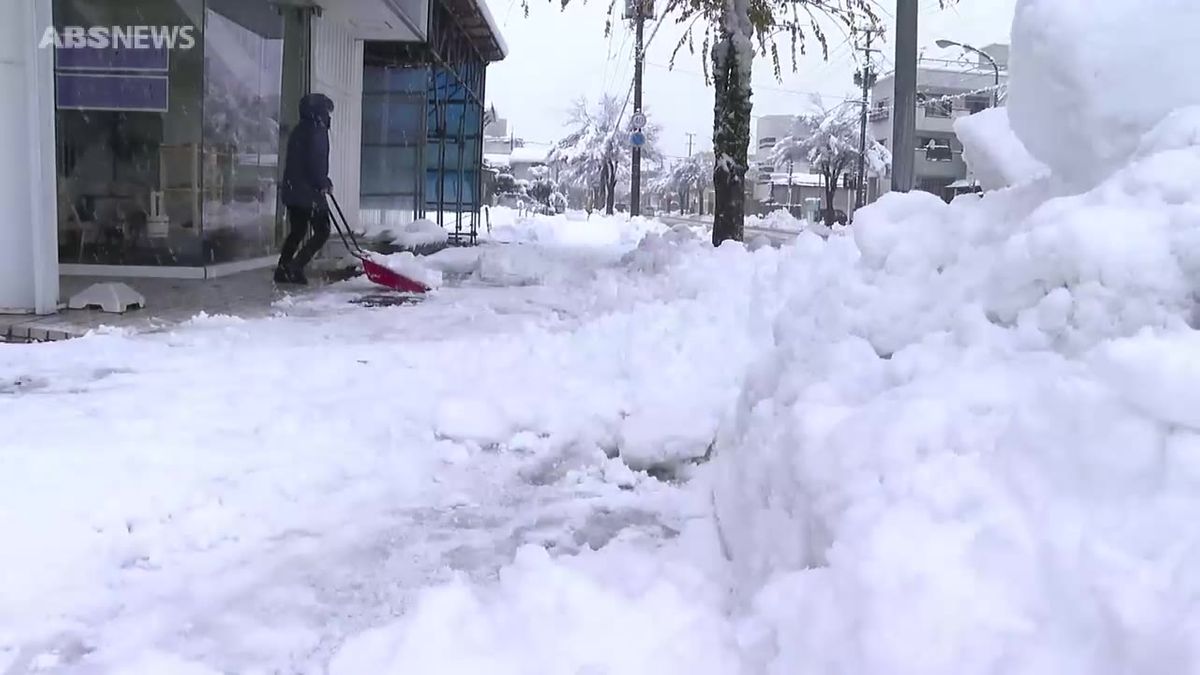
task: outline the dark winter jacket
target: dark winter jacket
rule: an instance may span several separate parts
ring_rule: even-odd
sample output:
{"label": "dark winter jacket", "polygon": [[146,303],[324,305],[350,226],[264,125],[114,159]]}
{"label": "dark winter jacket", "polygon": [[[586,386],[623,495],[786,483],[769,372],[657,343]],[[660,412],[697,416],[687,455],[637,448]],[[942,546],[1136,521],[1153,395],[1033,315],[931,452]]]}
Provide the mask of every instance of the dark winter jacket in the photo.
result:
{"label": "dark winter jacket", "polygon": [[326,200],[322,192],[333,188],[329,175],[329,130],[334,103],[323,94],[308,94],[301,99],[299,106],[301,121],[289,134],[285,169],[281,188],[283,202],[286,206],[306,208],[326,208]]}

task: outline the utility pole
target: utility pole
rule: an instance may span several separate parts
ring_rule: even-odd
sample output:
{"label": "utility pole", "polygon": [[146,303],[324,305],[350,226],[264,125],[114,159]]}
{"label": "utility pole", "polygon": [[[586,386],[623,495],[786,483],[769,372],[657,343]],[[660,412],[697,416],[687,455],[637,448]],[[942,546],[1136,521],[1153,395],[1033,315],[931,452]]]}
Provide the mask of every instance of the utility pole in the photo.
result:
{"label": "utility pole", "polygon": [[693,154],[693,141],[696,133],[688,132],[686,134],[688,137],[688,157],[690,158]]}
{"label": "utility pole", "polygon": [[867,28],[865,47],[859,48],[864,54],[863,66],[856,77],[860,82],[862,88],[859,153],[857,171],[856,192],[854,206],[855,211],[863,206],[865,202],[865,192],[866,164],[865,155],[867,148],[867,132],[870,103],[870,92],[876,81],[875,74],[871,60],[872,53],[877,51],[872,49],[873,30]]}
{"label": "utility pole", "polygon": [[893,117],[893,152],[892,191],[909,192],[914,188],[916,118],[917,112],[917,80],[918,0],[897,0],[896,19],[896,34]]}
{"label": "utility pole", "polygon": [[[643,62],[644,61],[643,38],[645,15],[644,6],[647,0],[633,0],[634,8],[635,38],[635,59],[633,104],[635,114],[642,114]],[[632,216],[640,216],[641,184],[641,147],[635,144],[632,149],[631,183],[631,197],[630,212]]]}
{"label": "utility pole", "polygon": [[788,182],[787,207],[790,214],[791,208],[793,205],[793,172],[794,168],[793,159],[789,158],[788,161]]}

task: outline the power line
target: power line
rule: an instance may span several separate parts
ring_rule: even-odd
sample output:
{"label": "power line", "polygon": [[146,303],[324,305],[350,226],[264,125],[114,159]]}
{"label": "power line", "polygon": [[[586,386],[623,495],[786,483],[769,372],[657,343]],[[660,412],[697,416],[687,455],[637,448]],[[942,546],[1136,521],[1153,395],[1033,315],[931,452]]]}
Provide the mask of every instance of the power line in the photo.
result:
{"label": "power line", "polygon": [[[811,96],[815,95],[840,100],[857,100],[854,96],[841,95],[812,91],[807,91],[757,85],[752,85],[753,90],[765,90],[794,95]],[[668,65],[647,61],[645,65],[653,67],[698,77],[704,77],[703,73],[677,68],[673,68]]]}

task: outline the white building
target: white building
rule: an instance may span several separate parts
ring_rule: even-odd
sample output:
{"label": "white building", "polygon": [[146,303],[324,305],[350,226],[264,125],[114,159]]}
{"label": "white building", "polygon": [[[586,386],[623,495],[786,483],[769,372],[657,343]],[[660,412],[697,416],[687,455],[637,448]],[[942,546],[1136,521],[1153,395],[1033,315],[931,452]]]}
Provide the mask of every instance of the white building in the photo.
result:
{"label": "white building", "polygon": [[[914,166],[915,188],[949,199],[955,192],[971,188],[967,167],[962,157],[962,145],[954,133],[953,124],[957,118],[975,113],[992,106],[997,72],[986,58],[978,57],[977,61],[956,61],[924,58],[917,74],[918,106],[916,122],[915,162]],[[870,117],[872,134],[894,154],[902,150],[893,147],[891,140],[893,129],[894,74],[888,74],[877,82],[873,89],[873,102]],[[1000,85],[1007,83],[1008,45],[994,44],[983,48],[998,64]],[[869,199],[873,200],[890,189],[890,174],[870,181]]]}
{"label": "white building", "polygon": [[500,170],[505,170],[517,180],[529,180],[533,179],[532,168],[536,166],[543,166],[547,165],[548,148],[540,146],[519,146],[508,148],[508,152],[494,153],[485,153],[484,158],[486,163],[491,166]]}
{"label": "white building", "polygon": [[[443,212],[462,214],[479,200],[484,74],[487,63],[503,58],[507,51],[483,0],[139,0],[4,0],[5,20],[0,28],[0,82],[11,95],[0,100],[0,147],[9,159],[0,170],[0,201],[7,211],[0,221],[0,312],[51,314],[60,308],[59,275],[205,279],[273,264],[284,227],[277,187],[286,135],[298,120],[297,103],[306,92],[323,92],[335,101],[329,174],[352,226],[358,224],[361,200],[379,204],[371,209],[442,220]],[[130,25],[193,32],[192,44],[125,40],[120,50],[91,42],[76,45],[61,39],[77,29]],[[461,122],[456,129],[427,129],[427,106],[451,109]],[[376,61],[363,61],[374,48]],[[446,86],[429,87],[431,77]]]}
{"label": "white building", "polygon": [[[773,150],[777,142],[794,133],[797,115],[774,114],[757,117],[754,139],[750,154],[750,165],[747,178],[749,210],[765,212],[780,208],[790,208],[797,215],[814,218],[817,211],[822,208],[825,197],[823,179],[819,174],[813,173],[807,163],[797,161],[778,163],[774,161]],[[849,204],[846,200],[846,191],[839,188],[836,193],[834,208],[849,212]]]}
{"label": "white building", "polygon": [[484,156],[506,155],[510,154],[515,146],[515,140],[510,132],[510,126],[507,119],[496,117],[487,123],[484,127]]}

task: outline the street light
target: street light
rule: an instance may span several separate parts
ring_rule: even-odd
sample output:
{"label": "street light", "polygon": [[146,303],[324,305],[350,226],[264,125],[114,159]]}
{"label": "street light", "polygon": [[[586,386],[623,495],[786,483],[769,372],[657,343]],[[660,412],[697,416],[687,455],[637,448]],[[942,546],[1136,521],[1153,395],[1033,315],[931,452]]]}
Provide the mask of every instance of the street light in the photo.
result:
{"label": "street light", "polygon": [[936,45],[940,48],[958,47],[977,54],[983,57],[990,63],[994,70],[994,87],[992,99],[992,107],[999,107],[1000,68],[996,60],[990,55],[984,51],[972,46],[954,41],[944,39],[936,41]]}

